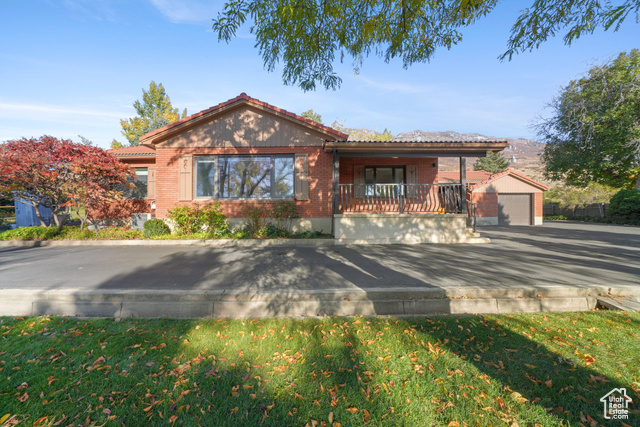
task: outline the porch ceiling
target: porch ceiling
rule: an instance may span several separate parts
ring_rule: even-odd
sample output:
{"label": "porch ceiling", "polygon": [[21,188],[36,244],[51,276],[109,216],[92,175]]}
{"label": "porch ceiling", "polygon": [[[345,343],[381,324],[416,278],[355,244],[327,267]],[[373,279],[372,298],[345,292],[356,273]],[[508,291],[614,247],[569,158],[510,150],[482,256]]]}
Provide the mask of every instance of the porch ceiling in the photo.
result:
{"label": "porch ceiling", "polygon": [[487,140],[483,141],[362,141],[327,141],[324,145],[324,152],[331,152],[335,149],[338,155],[351,156],[364,156],[368,155],[381,156],[426,157],[476,157],[485,156],[487,151],[498,152],[503,150],[510,144],[505,140]]}

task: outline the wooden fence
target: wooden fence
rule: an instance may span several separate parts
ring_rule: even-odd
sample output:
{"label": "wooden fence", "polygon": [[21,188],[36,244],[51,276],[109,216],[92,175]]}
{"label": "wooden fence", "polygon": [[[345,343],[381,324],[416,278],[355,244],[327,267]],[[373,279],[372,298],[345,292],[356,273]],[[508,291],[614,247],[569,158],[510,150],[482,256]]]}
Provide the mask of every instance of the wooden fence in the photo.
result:
{"label": "wooden fence", "polygon": [[598,204],[598,203],[582,206],[578,206],[573,208],[565,207],[564,208],[557,204],[553,203],[544,204],[543,209],[543,216],[560,216],[558,215],[566,216],[593,217],[606,217],[609,208],[609,204]]}

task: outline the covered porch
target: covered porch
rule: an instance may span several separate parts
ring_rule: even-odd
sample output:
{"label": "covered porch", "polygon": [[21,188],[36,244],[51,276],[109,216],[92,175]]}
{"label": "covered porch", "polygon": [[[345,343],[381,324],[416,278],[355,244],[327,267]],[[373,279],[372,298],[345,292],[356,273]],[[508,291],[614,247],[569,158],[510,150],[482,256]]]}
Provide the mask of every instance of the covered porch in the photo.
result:
{"label": "covered porch", "polygon": [[[411,142],[351,141],[325,142],[324,150],[331,153],[333,158],[333,190],[332,194],[333,234],[340,243],[460,243],[468,240],[467,227],[474,228],[475,208],[467,197],[466,184],[466,165],[468,157],[484,157],[487,151],[501,151],[508,145],[506,141],[458,142],[417,141]],[[440,157],[458,157],[461,171],[459,183],[437,183],[438,161]]]}

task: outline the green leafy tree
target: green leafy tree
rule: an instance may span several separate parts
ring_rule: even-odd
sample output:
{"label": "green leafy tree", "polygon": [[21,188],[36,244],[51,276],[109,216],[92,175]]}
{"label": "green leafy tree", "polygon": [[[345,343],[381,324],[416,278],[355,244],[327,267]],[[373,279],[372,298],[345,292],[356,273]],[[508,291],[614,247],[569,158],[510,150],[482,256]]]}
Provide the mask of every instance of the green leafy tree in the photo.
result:
{"label": "green leafy tree", "polygon": [[[147,133],[165,126],[183,118],[187,117],[187,112],[186,107],[180,116],[177,108],[173,108],[169,97],[166,93],[162,84],[157,84],[152,80],[148,90],[142,90],[143,94],[142,101],[136,100],[133,105],[137,112],[137,116],[126,120],[121,120],[122,133],[128,141],[130,146],[138,146],[140,137]],[[111,144],[111,148],[121,148],[123,145],[114,139]]]}
{"label": "green leafy tree", "polygon": [[609,214],[615,218],[619,218],[632,222],[630,223],[640,224],[640,191],[624,189],[614,195],[611,199]]}
{"label": "green leafy tree", "polygon": [[301,116],[309,120],[311,120],[317,123],[322,124],[323,124],[322,118],[320,114],[316,113],[313,109],[308,109],[310,110],[304,111],[301,115]]}
{"label": "green leafy tree", "polygon": [[503,157],[502,153],[498,152],[492,152],[488,151],[486,157],[481,157],[473,164],[474,170],[481,170],[486,171],[492,173],[496,173],[501,172],[507,169],[509,165],[508,160]]}
{"label": "green leafy tree", "polygon": [[[282,62],[283,81],[287,84],[297,84],[304,90],[314,90],[317,84],[334,90],[341,85],[341,79],[334,70],[334,63],[350,57],[357,73],[368,54],[375,54],[387,62],[398,57],[405,68],[415,63],[428,62],[438,48],[450,48],[462,41],[462,30],[494,10],[499,0],[428,1],[420,0],[303,0],[299,1],[227,0],[223,9],[214,20],[213,29],[219,40],[230,41],[247,20],[251,23],[250,31],[256,36],[256,45],[267,69],[272,72]],[[516,53],[534,49],[558,32],[566,31],[564,38],[566,44],[599,28],[616,30],[631,15],[640,18],[640,0],[624,0],[615,2],[590,0],[530,0],[531,7],[524,9],[512,28],[506,51],[501,57],[509,59]]]}
{"label": "green leafy tree", "polygon": [[125,146],[125,145],[115,139],[113,139],[111,143],[110,149],[124,148]]}
{"label": "green leafy tree", "polygon": [[640,52],[634,49],[628,54],[623,52],[613,61],[591,68],[584,77],[570,82],[551,103],[552,115],[536,126],[539,137],[546,143],[543,158],[547,178],[554,180],[564,180],[573,185],[584,186],[593,181],[616,187],[633,186],[634,180],[636,190],[640,188]]}
{"label": "green leafy tree", "polygon": [[586,187],[579,187],[563,184],[556,185],[544,194],[545,202],[556,203],[563,207],[572,208],[579,206],[584,206],[592,204],[604,204],[609,203],[610,199],[619,191],[619,189],[593,182],[590,182]]}

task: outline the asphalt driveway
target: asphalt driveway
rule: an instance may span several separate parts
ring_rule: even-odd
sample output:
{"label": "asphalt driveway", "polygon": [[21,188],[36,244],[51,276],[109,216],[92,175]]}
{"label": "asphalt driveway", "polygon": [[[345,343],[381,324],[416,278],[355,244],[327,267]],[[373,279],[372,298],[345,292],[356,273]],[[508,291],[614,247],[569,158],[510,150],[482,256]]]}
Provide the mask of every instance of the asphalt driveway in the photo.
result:
{"label": "asphalt driveway", "polygon": [[483,236],[491,237],[492,244],[476,245],[367,245],[361,246],[222,248],[190,247],[129,247],[9,248],[0,250],[0,289],[104,289],[218,290],[229,289],[252,292],[292,290],[340,290],[403,287],[463,287],[485,286],[508,287],[565,285],[570,286],[640,286],[640,227],[549,222],[537,227],[486,227],[479,229]]}

